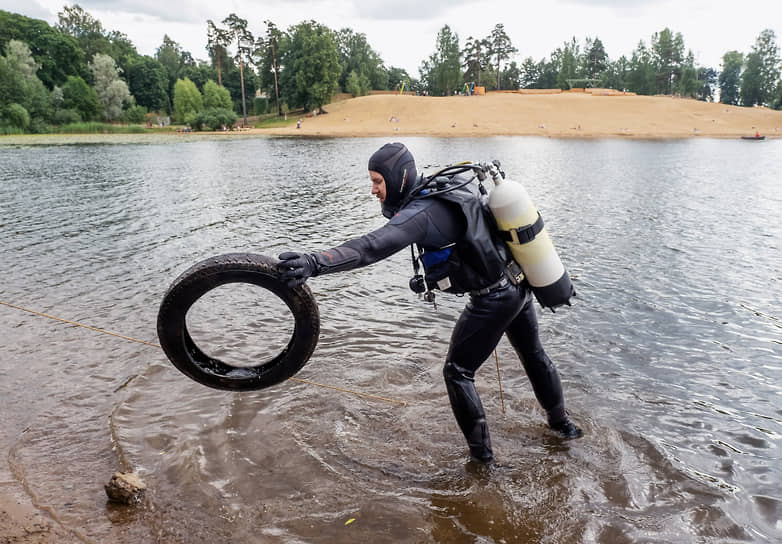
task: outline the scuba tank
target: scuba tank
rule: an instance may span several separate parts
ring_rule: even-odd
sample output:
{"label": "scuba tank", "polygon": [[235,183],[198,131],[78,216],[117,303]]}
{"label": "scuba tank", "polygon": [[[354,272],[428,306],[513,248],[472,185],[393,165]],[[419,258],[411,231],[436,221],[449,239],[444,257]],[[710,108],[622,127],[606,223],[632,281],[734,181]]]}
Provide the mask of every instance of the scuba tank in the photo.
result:
{"label": "scuba tank", "polygon": [[546,230],[541,217],[524,187],[518,182],[505,179],[505,174],[499,168],[499,161],[494,161],[492,165],[484,165],[484,171],[488,171],[495,185],[488,196],[488,204],[503,238],[520,266],[538,301],[544,307],[553,309],[564,304],[570,305],[570,297],[577,295],[568,274],[561,261]]}
{"label": "scuba tank", "polygon": [[[514,256],[506,270],[506,274],[513,283],[518,283],[526,279],[541,306],[552,309],[570,303],[570,298],[577,294],[544,226],[543,221],[527,192],[520,183],[505,179],[505,173],[501,171],[499,160],[490,164],[466,162],[449,166],[426,178],[415,188],[403,203],[402,207],[413,199],[438,197],[478,180],[479,199],[487,215],[492,215],[499,235]],[[419,256],[412,255],[415,276],[410,285],[412,290],[420,294],[426,290],[426,285],[418,274],[418,260],[422,259],[419,249]],[[488,194],[482,182],[489,174],[495,186]],[[472,170],[473,176],[461,182],[456,182],[454,177]],[[426,291],[427,301],[433,301],[433,293]],[[518,265],[522,272],[518,274]]]}

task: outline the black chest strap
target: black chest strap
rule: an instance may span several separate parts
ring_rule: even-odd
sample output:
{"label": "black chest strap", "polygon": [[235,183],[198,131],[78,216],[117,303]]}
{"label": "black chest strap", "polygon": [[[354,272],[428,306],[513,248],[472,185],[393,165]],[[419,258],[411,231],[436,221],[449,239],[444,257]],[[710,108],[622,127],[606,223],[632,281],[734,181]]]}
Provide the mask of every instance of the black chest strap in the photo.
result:
{"label": "black chest strap", "polygon": [[538,213],[537,220],[531,225],[530,225],[509,230],[501,230],[500,233],[503,240],[507,242],[512,242],[518,244],[525,244],[530,242],[544,229],[544,223],[539,212]]}

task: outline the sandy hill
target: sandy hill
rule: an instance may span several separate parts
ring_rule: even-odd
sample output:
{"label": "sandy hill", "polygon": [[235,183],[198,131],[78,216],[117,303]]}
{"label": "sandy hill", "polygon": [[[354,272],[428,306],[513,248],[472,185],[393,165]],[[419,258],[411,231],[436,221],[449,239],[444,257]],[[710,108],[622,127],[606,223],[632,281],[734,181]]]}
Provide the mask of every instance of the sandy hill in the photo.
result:
{"label": "sandy hill", "polygon": [[542,94],[490,93],[484,96],[428,97],[390,94],[366,96],[337,102],[325,106],[326,114],[301,119],[301,128],[291,127],[263,130],[267,133],[317,136],[379,136],[402,135],[467,136],[515,135],[539,135],[555,137],[625,137],[648,138],[709,137],[731,138],[755,134],[756,130],[768,137],[782,137],[782,112],[761,108],[746,108],[686,99],[625,95],[605,96],[580,93]]}

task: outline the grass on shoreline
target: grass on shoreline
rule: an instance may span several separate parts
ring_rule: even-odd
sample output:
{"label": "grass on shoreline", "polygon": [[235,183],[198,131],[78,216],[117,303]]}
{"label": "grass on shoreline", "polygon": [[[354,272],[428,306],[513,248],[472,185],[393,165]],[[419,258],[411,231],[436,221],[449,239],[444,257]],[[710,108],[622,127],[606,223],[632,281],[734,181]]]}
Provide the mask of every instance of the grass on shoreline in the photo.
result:
{"label": "grass on shoreline", "polygon": [[273,128],[277,128],[289,126],[295,123],[298,119],[287,119],[274,117],[274,118],[265,119],[259,121],[254,124],[254,128],[264,129]]}
{"label": "grass on shoreline", "polygon": [[[142,125],[131,124],[127,125],[98,122],[80,122],[60,125],[48,125],[43,132],[37,132],[42,135],[49,134],[136,134],[170,132],[179,132],[184,130],[185,125],[171,125],[164,127],[149,128]],[[257,128],[279,128],[292,125],[305,113],[303,111],[289,112],[287,119],[278,117],[274,114],[268,114],[249,119],[248,125]],[[27,134],[24,129],[13,127],[1,126],[0,135],[14,136]]]}
{"label": "grass on shoreline", "polygon": [[93,134],[97,133],[124,134],[136,134],[149,132],[144,126],[134,125],[118,125],[96,122],[81,122],[62,125],[58,127],[51,127],[51,133],[56,134]]}
{"label": "grass on shoreline", "polygon": [[280,128],[290,126],[296,123],[298,119],[305,116],[306,112],[302,109],[299,109],[287,112],[284,117],[278,117],[276,112],[256,116],[252,119],[248,119],[249,125],[255,128],[261,129]]}

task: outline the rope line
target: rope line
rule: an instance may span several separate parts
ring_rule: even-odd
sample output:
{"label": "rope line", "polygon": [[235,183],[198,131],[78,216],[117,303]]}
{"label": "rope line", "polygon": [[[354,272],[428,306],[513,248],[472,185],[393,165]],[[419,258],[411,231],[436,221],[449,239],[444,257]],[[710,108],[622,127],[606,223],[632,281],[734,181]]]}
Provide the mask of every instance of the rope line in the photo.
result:
{"label": "rope line", "polygon": [[[109,335],[155,348],[162,349],[162,347],[158,344],[148,342],[117,333],[94,327],[77,322],[61,318],[19,306],[0,301],[0,305],[29,313],[38,316],[87,329],[93,331]],[[371,394],[323,384],[309,380],[299,378],[291,377],[290,380],[323,388],[351,394],[358,396],[387,402],[400,405],[407,406],[408,402],[383,397]]]}
{"label": "rope line", "polygon": [[500,397],[501,401],[501,409],[503,416],[505,413],[505,408],[501,377],[499,364],[497,352],[496,347],[494,351],[497,372],[499,388]]}
{"label": "rope line", "polygon": [[12,308],[30,313],[39,316],[84,328],[97,332],[103,333],[130,341],[161,349],[163,348],[160,345],[140,340],[102,329],[93,327],[80,323],[68,320],[15,305],[0,301],[0,305],[3,305]]}

